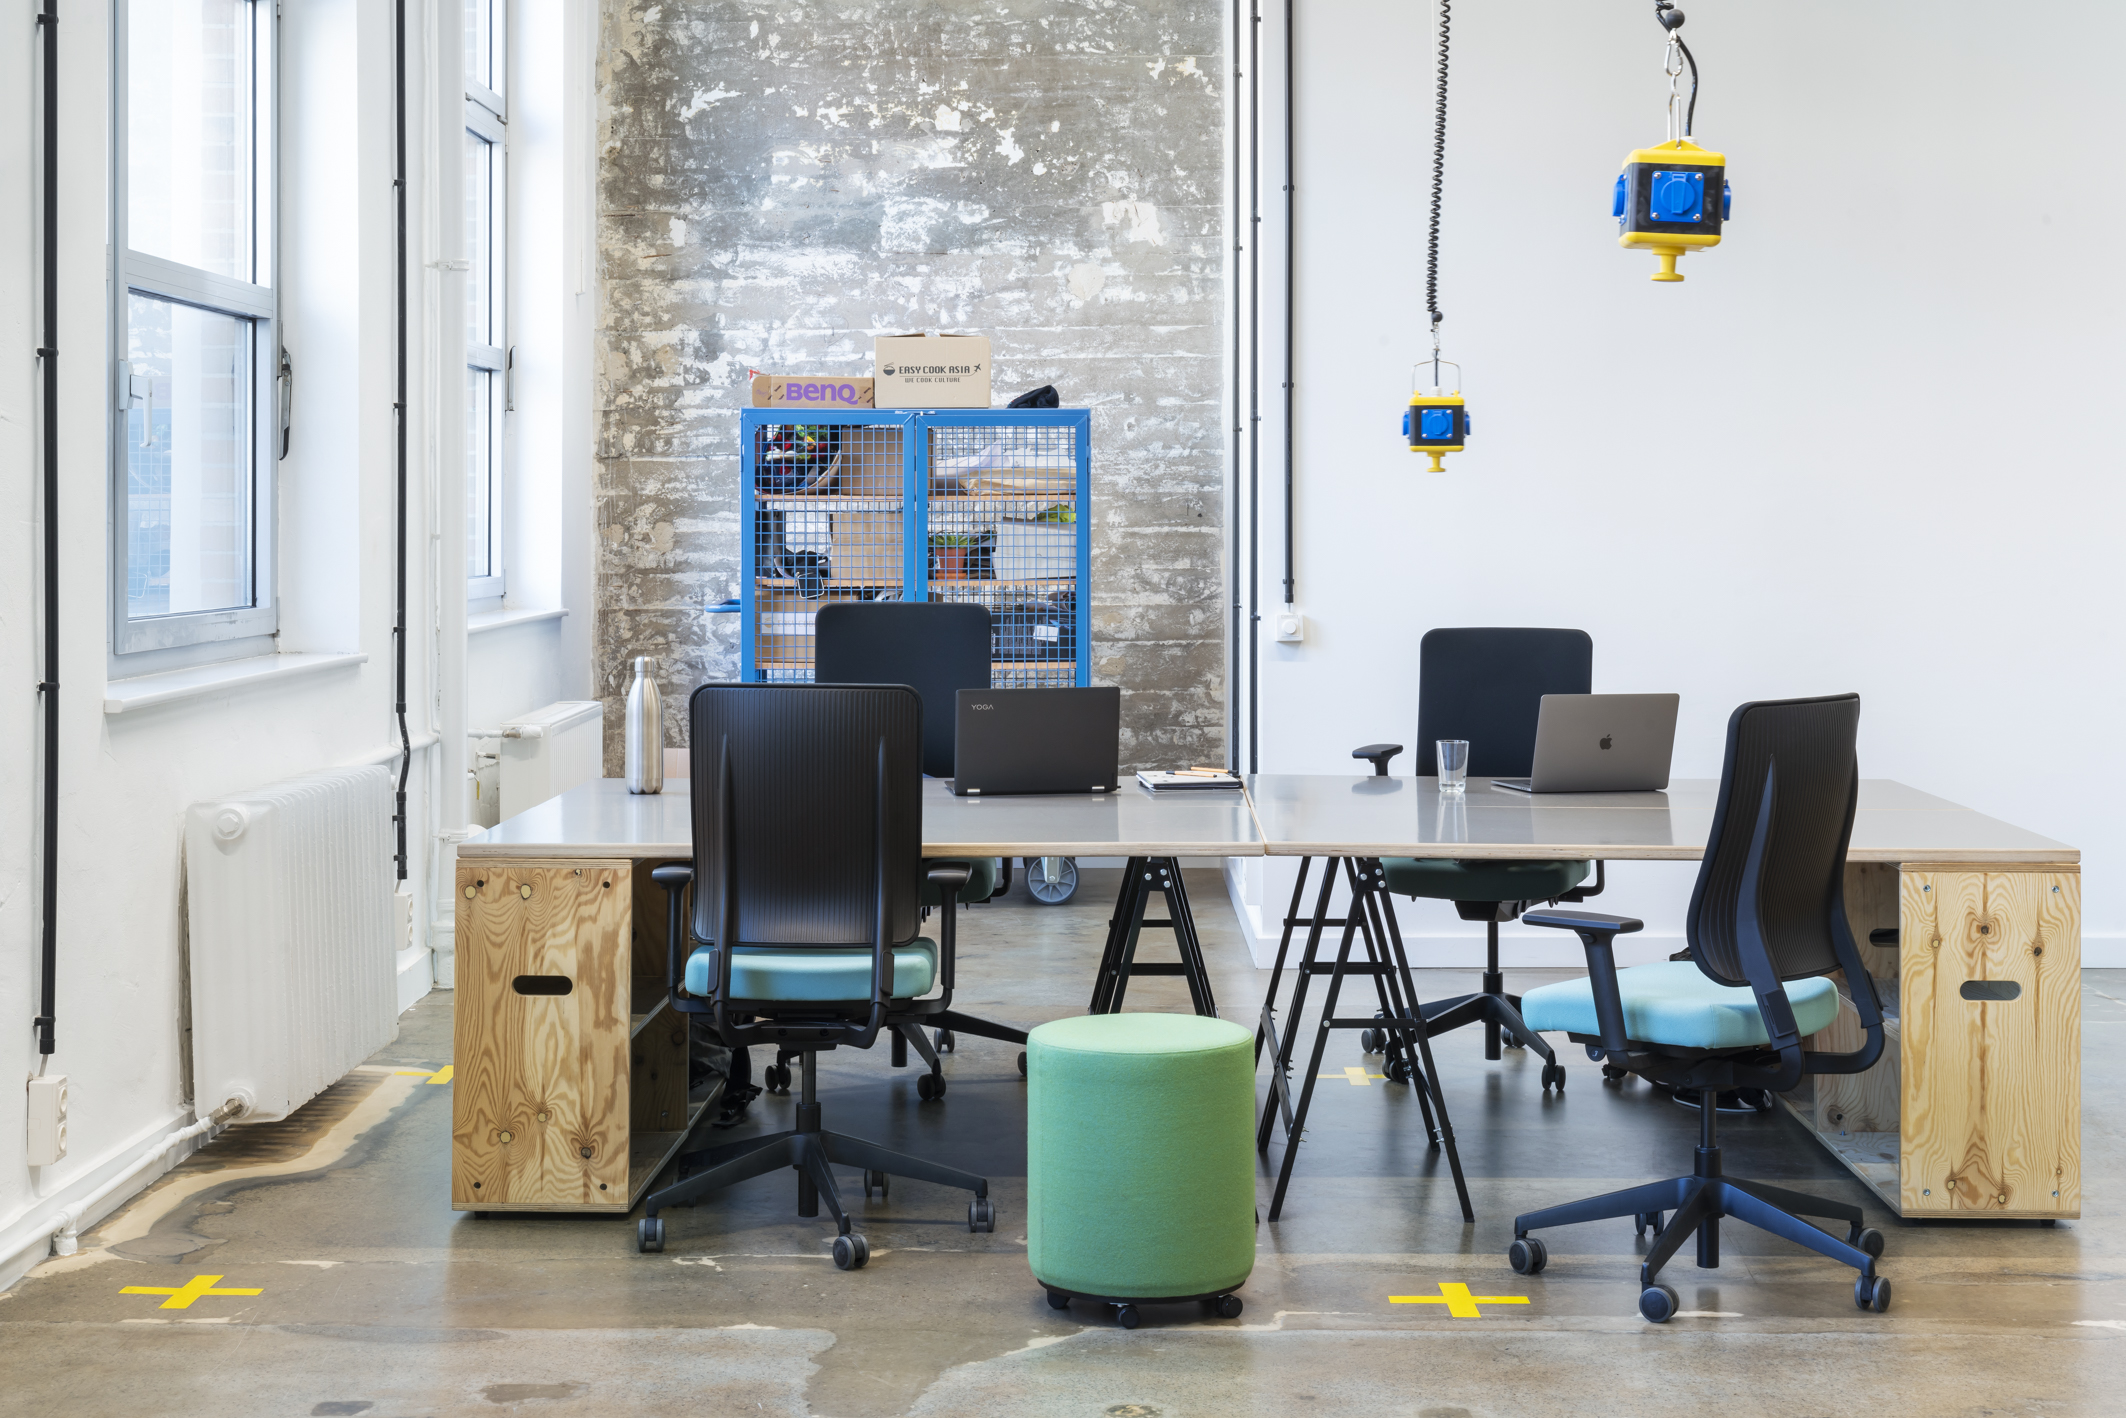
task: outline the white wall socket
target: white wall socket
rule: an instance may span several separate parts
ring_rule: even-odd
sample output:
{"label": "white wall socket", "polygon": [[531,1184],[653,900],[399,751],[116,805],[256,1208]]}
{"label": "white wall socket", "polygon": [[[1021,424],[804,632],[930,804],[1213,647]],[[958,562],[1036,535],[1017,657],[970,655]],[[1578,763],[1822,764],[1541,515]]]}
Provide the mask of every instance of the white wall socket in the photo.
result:
{"label": "white wall socket", "polygon": [[1305,632],[1305,618],[1303,614],[1289,607],[1272,617],[1278,642],[1300,642],[1304,640]]}
{"label": "white wall socket", "polygon": [[68,1078],[64,1075],[49,1075],[31,1078],[28,1085],[27,1136],[28,1166],[49,1166],[64,1158],[67,1151]]}

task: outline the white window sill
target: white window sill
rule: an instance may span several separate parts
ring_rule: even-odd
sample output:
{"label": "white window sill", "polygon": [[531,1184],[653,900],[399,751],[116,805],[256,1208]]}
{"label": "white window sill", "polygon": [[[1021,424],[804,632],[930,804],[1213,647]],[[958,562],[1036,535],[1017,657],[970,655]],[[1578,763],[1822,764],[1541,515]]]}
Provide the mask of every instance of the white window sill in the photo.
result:
{"label": "white window sill", "polygon": [[222,694],[263,684],[279,683],[337,669],[352,668],[367,662],[369,655],[359,652],[306,652],[267,655],[108,681],[104,698],[104,713],[109,716],[183,700]]}
{"label": "white window sill", "polygon": [[557,620],[568,615],[568,611],[563,608],[536,610],[505,608],[473,614],[467,618],[467,635],[475,635],[488,631],[549,620]]}

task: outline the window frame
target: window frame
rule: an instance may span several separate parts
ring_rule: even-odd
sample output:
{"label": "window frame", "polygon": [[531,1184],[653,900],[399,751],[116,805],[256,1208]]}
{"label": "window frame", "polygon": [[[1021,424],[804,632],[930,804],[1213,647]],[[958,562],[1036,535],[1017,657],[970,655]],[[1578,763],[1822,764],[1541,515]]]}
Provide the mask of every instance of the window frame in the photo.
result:
{"label": "window frame", "polygon": [[[130,249],[130,5],[137,0],[112,0],[109,309],[109,510],[111,651],[113,658],[275,636],[279,630],[274,528],[277,512],[277,384],[280,351],[278,182],[279,126],[278,15],[274,0],[241,0],[250,10],[253,110],[249,151],[255,248],[254,276],[262,265],[271,284],[259,285]],[[135,293],[247,321],[251,335],[250,498],[250,601],[248,605],[136,618],[129,613],[129,530],[130,299]],[[228,646],[236,654],[257,653],[262,647]]]}
{"label": "window frame", "polygon": [[[490,451],[484,470],[467,466],[468,494],[474,477],[484,474],[487,484],[487,575],[468,574],[466,596],[471,601],[504,597],[507,587],[505,556],[506,414],[510,405],[510,347],[508,335],[508,118],[505,94],[472,78],[468,62],[463,80],[464,131],[492,145],[488,165],[487,251],[484,262],[476,262],[473,251],[466,252],[468,274],[483,267],[489,280],[489,345],[467,340],[466,367],[489,375],[488,444]],[[489,53],[483,68],[488,75],[507,85],[507,0],[471,0],[488,8]],[[461,176],[468,189],[474,177],[468,170]]]}

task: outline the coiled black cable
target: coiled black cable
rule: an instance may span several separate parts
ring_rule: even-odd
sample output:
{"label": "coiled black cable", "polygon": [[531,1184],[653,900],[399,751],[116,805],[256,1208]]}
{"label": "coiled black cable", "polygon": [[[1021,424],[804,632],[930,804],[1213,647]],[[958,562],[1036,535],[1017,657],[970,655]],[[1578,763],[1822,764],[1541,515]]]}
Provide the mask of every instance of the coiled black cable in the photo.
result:
{"label": "coiled black cable", "polygon": [[1440,7],[1434,153],[1432,166],[1426,288],[1427,306],[1434,335],[1444,316],[1437,306],[1437,285],[1439,238],[1442,203],[1444,150],[1447,114],[1451,0],[1440,0]]}

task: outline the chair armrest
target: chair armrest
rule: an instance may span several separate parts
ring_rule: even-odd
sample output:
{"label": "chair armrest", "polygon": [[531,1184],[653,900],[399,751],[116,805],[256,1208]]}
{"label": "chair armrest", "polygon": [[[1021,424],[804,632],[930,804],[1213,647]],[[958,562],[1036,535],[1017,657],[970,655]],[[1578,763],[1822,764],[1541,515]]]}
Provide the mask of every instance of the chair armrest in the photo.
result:
{"label": "chair armrest", "polygon": [[1403,751],[1403,746],[1398,744],[1375,743],[1354,749],[1351,754],[1352,758],[1372,761],[1374,768],[1375,776],[1387,776],[1389,760]]}
{"label": "chair armrest", "polygon": [[1900,927],[1889,927],[1872,929],[1869,933],[1869,945],[1876,947],[1898,948],[1900,944]]}
{"label": "chair armrest", "polygon": [[941,897],[949,901],[957,901],[959,893],[970,879],[972,869],[963,865],[935,865],[928,869],[926,876],[929,883],[939,888]]}
{"label": "chair armrest", "polygon": [[694,874],[693,866],[689,863],[662,865],[653,869],[651,874],[654,882],[669,892],[683,889],[692,882]]}
{"label": "chair armrest", "polygon": [[939,981],[945,1000],[950,1001],[955,983],[956,919],[961,892],[972,875],[969,866],[954,864],[941,864],[930,867],[926,874],[929,883],[938,888],[940,900],[939,943]]}
{"label": "chair armrest", "polygon": [[683,908],[686,891],[694,879],[694,868],[690,862],[658,866],[651,871],[652,880],[667,891],[668,899],[668,992],[675,1002],[682,991],[688,931]]}
{"label": "chair armrest", "polygon": [[1637,919],[1596,913],[1547,910],[1523,913],[1522,923],[1542,927],[1568,929],[1580,932],[1603,932],[1611,935],[1633,933],[1643,930],[1643,922]]}
{"label": "chair armrest", "polygon": [[1643,930],[1642,920],[1596,913],[1546,910],[1523,914],[1523,922],[1534,926],[1574,930],[1580,937],[1589,965],[1589,983],[1595,1006],[1604,1051],[1620,1063],[1630,1051],[1613,953],[1614,936]]}

